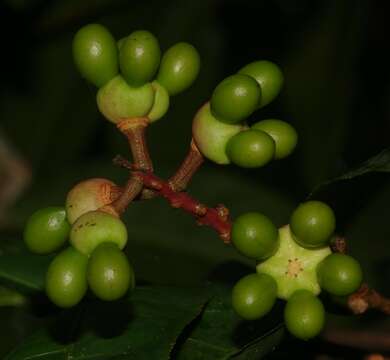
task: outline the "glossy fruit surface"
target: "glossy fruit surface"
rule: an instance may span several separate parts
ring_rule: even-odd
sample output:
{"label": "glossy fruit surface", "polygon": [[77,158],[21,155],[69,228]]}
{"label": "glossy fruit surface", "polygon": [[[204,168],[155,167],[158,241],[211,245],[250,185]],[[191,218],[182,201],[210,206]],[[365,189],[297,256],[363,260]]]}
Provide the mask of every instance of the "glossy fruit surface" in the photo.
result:
{"label": "glossy fruit surface", "polygon": [[245,74],[252,77],[257,81],[261,88],[262,94],[257,107],[262,107],[266,105],[272,101],[279,93],[283,85],[284,79],[283,74],[279,67],[275,64],[269,61],[262,60],[253,62],[243,67],[239,72],[241,74]]}
{"label": "glossy fruit surface", "polygon": [[90,211],[96,210],[112,202],[118,194],[118,187],[110,180],[102,178],[93,178],[82,181],[74,186],[69,192],[66,199],[66,208],[67,218],[70,224],[72,224],[82,215]]}
{"label": "glossy fruit surface", "polygon": [[193,84],[199,73],[200,67],[200,57],[198,51],[190,43],[180,42],[169,48],[164,54],[162,58],[159,71],[157,77],[157,81],[163,86],[164,86],[170,95],[175,95],[183,91]]}
{"label": "glossy fruit surface", "polygon": [[299,205],[292,214],[290,221],[290,225],[296,241],[305,247],[312,248],[326,246],[329,242],[330,238],[334,232],[336,224],[335,216],[331,208],[325,203],[318,201],[309,201]]}
{"label": "glossy fruit surface", "polygon": [[148,115],[149,121],[153,122],[158,120],[165,115],[169,108],[170,100],[169,94],[165,88],[156,81],[151,82],[155,93],[154,102],[153,106]]}
{"label": "glossy fruit surface", "polygon": [[226,153],[226,146],[230,138],[246,128],[246,125],[236,124],[227,124],[217,120],[211,113],[209,103],[207,103],[201,107],[194,118],[192,126],[192,132],[195,143],[203,155],[210,160],[218,164],[228,164],[230,161]]}
{"label": "glossy fruit surface", "polygon": [[47,207],[37,211],[30,216],[26,224],[24,231],[24,241],[29,250],[38,254],[47,254],[55,251],[61,247],[67,240],[70,230],[70,226],[66,218],[66,210],[62,207]]}
{"label": "glossy fruit surface", "polygon": [[89,260],[87,273],[88,283],[91,289],[96,296],[103,300],[108,301],[116,300],[122,297],[129,289],[133,289],[135,285],[135,279],[133,270],[130,265],[127,258],[124,253],[120,250],[116,244],[112,243],[101,243],[92,253]]}
{"label": "glossy fruit surface", "polygon": [[240,279],[234,287],[232,293],[232,305],[237,314],[247,320],[253,320],[261,318],[271,310],[276,300],[277,285],[273,278],[265,274],[251,274]]}
{"label": "glossy fruit surface", "polygon": [[334,295],[341,296],[349,295],[356,291],[360,286],[363,278],[361,266],[355,259],[348,255],[335,253],[325,258],[317,267],[317,273],[320,286],[325,290]]}
{"label": "glossy fruit surface", "polygon": [[261,97],[261,89],[254,79],[246,75],[236,74],[226,78],[220,83],[218,84],[213,93],[210,101],[212,114],[219,120],[231,124],[235,124],[244,120],[254,112]]}
{"label": "glossy fruit surface", "polygon": [[332,252],[329,247],[324,247],[317,249],[308,249],[301,246],[295,242],[288,225],[279,229],[279,246],[275,254],[257,265],[257,272],[267,274],[274,278],[278,286],[278,297],[287,300],[296,290],[305,289],[310,291],[315,294],[319,294],[321,290],[317,277],[317,265]]}
{"label": "glossy fruit surface", "polygon": [[279,235],[278,230],[269,218],[259,213],[251,212],[239,216],[234,222],[232,227],[231,236],[234,246],[245,256],[258,260],[263,260],[274,254],[278,247],[279,243],[278,237]]}
{"label": "glossy fruit surface", "polygon": [[325,322],[325,313],[323,305],[319,299],[309,291],[305,290],[298,290],[291,296],[286,305],[284,313],[285,324],[290,333],[296,337],[303,340],[307,340],[316,336],[320,333],[324,326]]}
{"label": "glossy fruit surface", "polygon": [[76,305],[84,296],[87,290],[87,278],[86,274],[88,258],[72,247],[69,247],[54,258],[49,267],[46,276],[46,292],[51,301],[58,306],[66,308]]}
{"label": "glossy fruit surface", "polygon": [[159,66],[161,53],[158,41],[152,33],[142,30],[131,33],[128,37],[127,36],[121,45],[119,59],[120,67],[123,78],[133,87],[139,87],[152,80]]}
{"label": "glossy fruit surface", "polygon": [[263,166],[273,159],[275,151],[275,144],[271,136],[264,132],[259,130],[246,130],[237,134],[230,139],[226,147],[226,152],[229,159],[235,164],[241,167],[248,168],[254,168]]}
{"label": "glossy fruit surface", "polygon": [[90,255],[93,250],[101,243],[106,242],[113,242],[121,249],[123,249],[127,241],[127,229],[120,219],[110,214],[100,211],[92,211],[83,215],[73,224],[70,235],[70,242],[77,250],[86,255]]}
{"label": "glossy fruit surface", "polygon": [[118,52],[116,42],[109,31],[104,26],[97,24],[90,24],[81,28],[74,37],[73,42],[73,56],[75,64],[83,77],[98,87],[100,87],[104,85],[118,74]]}
{"label": "glossy fruit surface", "polygon": [[154,101],[154,91],[152,85],[148,83],[140,87],[130,87],[127,83],[120,75],[118,75],[106,84],[104,87],[100,88],[97,94],[97,104],[100,111],[108,120],[114,123],[117,123],[124,119],[134,117],[142,117],[147,115],[152,108]]}
{"label": "glossy fruit surface", "polygon": [[275,159],[281,159],[286,157],[292,153],[296,146],[298,138],[297,133],[291,125],[286,122],[280,120],[274,119],[269,119],[258,122],[251,127],[253,129],[260,130],[265,132],[272,137],[275,143]]}

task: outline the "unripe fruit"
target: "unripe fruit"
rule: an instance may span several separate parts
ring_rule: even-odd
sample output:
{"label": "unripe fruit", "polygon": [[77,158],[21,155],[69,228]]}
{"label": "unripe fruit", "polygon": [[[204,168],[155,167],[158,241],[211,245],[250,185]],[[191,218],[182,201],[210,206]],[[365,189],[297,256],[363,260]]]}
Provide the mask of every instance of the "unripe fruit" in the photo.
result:
{"label": "unripe fruit", "polygon": [[350,256],[343,254],[334,253],[325,258],[317,267],[317,275],[320,286],[325,290],[334,295],[341,296],[349,295],[356,291],[360,287],[362,280],[362,270],[360,264],[355,259]]}
{"label": "unripe fruit", "polygon": [[259,213],[251,212],[239,216],[233,223],[231,234],[232,242],[237,249],[245,256],[258,260],[263,260],[269,257],[275,253],[279,244],[278,235],[279,237],[278,231],[274,224],[265,216]]}
{"label": "unripe fruit", "polygon": [[124,40],[120,47],[120,53],[119,57],[120,67],[123,78],[127,81],[129,85],[136,87],[141,86],[150,81],[151,81],[157,70],[160,62],[160,49],[158,41],[154,35],[147,31],[141,30],[132,33]]}
{"label": "unripe fruit", "polygon": [[70,231],[70,226],[66,218],[66,213],[64,207],[47,207],[37,211],[31,215],[26,224],[24,231],[24,241],[29,250],[38,254],[47,254],[56,251],[65,243]]}
{"label": "unripe fruit", "polygon": [[215,89],[210,100],[212,114],[219,120],[230,124],[234,124],[243,121],[255,111],[261,97],[261,89],[254,79],[247,75],[235,74],[224,79]]}
{"label": "unripe fruit", "polygon": [[264,274],[251,274],[240,279],[233,289],[232,294],[232,305],[237,314],[247,320],[253,320],[261,318],[271,310],[276,300],[277,285],[274,279],[268,275]]}
{"label": "unripe fruit", "polygon": [[211,113],[209,103],[207,103],[201,107],[193,119],[192,132],[195,143],[203,155],[210,160],[218,164],[228,164],[230,161],[226,153],[226,146],[230,138],[246,128],[246,126],[239,124],[227,124],[217,120]]}
{"label": "unripe fruit", "polygon": [[305,340],[307,340],[316,336],[320,333],[324,326],[325,320],[325,313],[323,305],[319,299],[309,291],[305,290],[298,290],[291,296],[286,305],[284,313],[285,324],[290,333],[296,337]]}
{"label": "unripe fruit", "polygon": [[284,79],[283,74],[279,67],[275,64],[269,61],[261,60],[263,61],[259,61],[253,62],[243,67],[238,73],[243,74],[253,77],[257,81],[261,88],[262,94],[257,107],[262,107],[266,105],[272,101],[279,93],[283,85]]}
{"label": "unripe fruit", "polygon": [[130,265],[127,258],[124,253],[120,250],[116,244],[112,243],[102,243],[93,251],[89,259],[87,273],[88,283],[93,293],[102,300],[111,301],[121,298],[129,289],[133,289],[135,285],[135,279],[133,270]]}
{"label": "unripe fruit", "polygon": [[272,138],[265,132],[258,130],[245,130],[232,137],[227,144],[226,151],[228,158],[236,165],[246,168],[254,168],[263,166],[273,159],[275,151],[275,144]]}
{"label": "unripe fruit", "polygon": [[272,137],[275,143],[275,152],[274,159],[281,159],[286,157],[292,153],[296,146],[298,137],[296,131],[291,125],[286,122],[280,120],[272,119],[269,119],[258,122],[251,127],[253,129],[260,130],[265,132]]}
{"label": "unripe fruit", "polygon": [[309,201],[299,205],[292,214],[290,221],[290,225],[296,241],[301,245],[308,248],[315,248],[325,246],[328,244],[331,237],[335,230],[336,222],[334,214],[331,208],[325,203],[318,201]]}
{"label": "unripe fruit", "polygon": [[162,58],[157,78],[158,82],[167,89],[170,96],[175,95],[185,90],[194,82],[198,75],[200,67],[200,56],[196,49],[190,44],[184,42],[180,42],[169,48],[164,54]]}
{"label": "unripe fruit", "polygon": [[108,120],[114,123],[117,123],[124,119],[134,117],[142,117],[147,115],[152,108],[154,101],[154,91],[152,85],[149,83],[137,88],[129,86],[123,78],[119,75],[118,75],[106,84],[104,87],[100,88],[97,94],[97,104],[100,111]]}
{"label": "unripe fruit", "polygon": [[154,102],[152,109],[150,111],[147,116],[151,122],[158,120],[165,115],[169,108],[170,100],[169,95],[166,89],[156,81],[151,82],[155,93]]}
{"label": "unripe fruit", "polygon": [[82,215],[90,211],[96,210],[114,201],[119,194],[118,187],[111,180],[100,178],[93,178],[91,179],[85,180],[75,185],[68,193],[66,201],[66,208],[67,218],[70,224],[72,224]]}
{"label": "unripe fruit", "polygon": [[118,74],[118,52],[116,43],[110,32],[103,26],[98,24],[90,24],[81,28],[74,37],[73,42],[73,55],[74,61],[81,75],[98,87],[100,87],[104,85]]}
{"label": "unripe fruit", "polygon": [[120,249],[124,248],[127,242],[127,229],[120,219],[110,214],[100,211],[92,211],[83,215],[73,224],[70,235],[70,242],[77,250],[86,255],[90,255],[93,250],[101,243],[106,242],[114,242]]}
{"label": "unripe fruit", "polygon": [[54,258],[49,267],[46,276],[46,292],[51,301],[58,306],[66,308],[76,305],[84,296],[87,290],[87,278],[86,274],[88,259],[85,255],[79,253],[76,249],[69,247]]}

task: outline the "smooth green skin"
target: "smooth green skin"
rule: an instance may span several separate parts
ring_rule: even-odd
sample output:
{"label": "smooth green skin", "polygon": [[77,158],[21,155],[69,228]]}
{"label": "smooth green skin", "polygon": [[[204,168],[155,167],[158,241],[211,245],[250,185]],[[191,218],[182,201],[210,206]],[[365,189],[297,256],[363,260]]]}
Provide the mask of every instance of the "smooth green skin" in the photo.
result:
{"label": "smooth green skin", "polygon": [[290,225],[296,241],[302,246],[309,248],[316,248],[328,245],[330,239],[335,229],[336,223],[335,216],[332,209],[325,203],[318,201],[309,201],[299,205],[292,214],[290,221]]}
{"label": "smooth green skin", "polygon": [[284,82],[284,77],[282,72],[278,66],[270,61],[264,60],[253,62],[243,67],[239,72],[241,74],[245,74],[252,77],[257,81],[261,88],[262,94],[258,104],[258,108],[263,107],[269,103],[279,94]]}
{"label": "smooth green skin", "polygon": [[60,307],[66,308],[74,306],[81,301],[87,290],[87,268],[88,258],[72,247],[69,247],[56,256],[49,266],[46,276],[46,293],[47,295],[53,303]]}
{"label": "smooth green skin", "polygon": [[317,267],[317,274],[319,283],[322,288],[333,295],[342,296],[349,295],[357,290],[361,284],[363,276],[361,267],[358,261],[350,256],[342,254],[334,253],[325,258]]}
{"label": "smooth green skin", "polygon": [[228,142],[234,135],[247,128],[246,125],[238,124],[228,124],[218,121],[211,113],[210,108],[210,104],[207,103],[201,107],[193,119],[192,130],[192,134],[195,142],[198,148],[203,155],[210,160],[218,164],[229,164],[230,160],[226,153],[226,146]]}
{"label": "smooth green skin", "polygon": [[313,294],[309,291],[305,290],[297,290],[291,297],[285,306],[284,315],[285,324],[289,332],[296,337],[303,340],[307,340],[316,336],[322,331],[325,323],[325,311],[322,302]]}
{"label": "smooth green skin", "polygon": [[268,119],[256,123],[250,128],[260,130],[265,132],[272,137],[275,143],[275,150],[274,159],[280,159],[285,158],[291,154],[295,148],[297,144],[298,138],[296,130],[288,123],[280,120],[274,119]]}
{"label": "smooth green skin", "polygon": [[120,50],[121,48],[127,38],[127,37],[128,36],[124,37],[117,41],[117,47],[120,52]]}
{"label": "smooth green skin", "polygon": [[137,88],[129,86],[125,80],[119,75],[118,75],[106,84],[104,87],[100,88],[97,94],[97,104],[100,111],[108,120],[114,123],[117,123],[126,118],[146,116],[152,108],[154,101],[154,91],[152,85],[149,83]]}
{"label": "smooth green skin", "polygon": [[226,78],[220,83],[218,84],[213,93],[210,101],[212,114],[219,120],[231,124],[235,124],[243,121],[255,111],[261,97],[261,91],[260,87],[252,77],[240,74],[236,74]]}
{"label": "smooth green skin", "polygon": [[239,216],[233,223],[231,234],[232,241],[237,250],[247,257],[259,260],[264,260],[275,253],[279,245],[279,235],[278,230],[275,225],[271,222],[269,218],[259,213],[251,212]]}
{"label": "smooth green skin", "polygon": [[169,108],[170,103],[170,99],[168,91],[161,85],[156,81],[152,81],[152,85],[155,92],[154,104],[148,115],[150,122],[154,122],[158,120],[165,115]]}
{"label": "smooth green skin", "polygon": [[81,28],[74,37],[73,42],[73,55],[74,61],[81,75],[96,86],[99,87],[103,86],[118,74],[118,52],[116,42],[110,32],[103,26],[99,24],[90,24]]}
{"label": "smooth green skin", "polygon": [[29,217],[24,230],[24,242],[30,251],[39,254],[48,254],[59,249],[66,241],[70,231],[70,226],[66,218],[66,212],[64,207],[46,207],[35,212]]}
{"label": "smooth green skin", "polygon": [[[278,291],[277,297],[287,300],[297,289],[305,289],[310,291],[315,294],[319,294],[321,290],[317,277],[317,265],[326,257],[331,253],[330,247],[326,247],[318,249],[307,249],[302,247],[294,241],[289,226],[287,225],[279,229],[279,246],[275,254],[257,265],[257,272],[267,274],[273,277],[277,283]],[[294,271],[294,265],[298,263],[300,265],[301,271]]]}
{"label": "smooth green skin", "polygon": [[160,61],[161,53],[158,41],[154,35],[148,31],[140,30],[132,33],[124,40],[120,47],[119,62],[122,75],[125,80],[133,87],[139,87],[152,80],[158,68]]}
{"label": "smooth green skin", "polygon": [[269,162],[274,158],[275,148],[275,144],[271,136],[264,132],[259,130],[254,130],[250,129],[241,132],[232,137],[227,144],[226,149],[227,156],[234,164],[244,168],[255,168],[263,166]]}
{"label": "smooth green skin", "polygon": [[276,300],[277,284],[273,278],[265,274],[258,274],[254,273],[246,276],[239,280],[232,290],[232,305],[234,310],[243,318],[247,320],[253,320],[261,318],[271,310]]}
{"label": "smooth green skin", "polygon": [[91,211],[81,216],[73,225],[70,234],[70,242],[77,250],[86,255],[90,255],[95,248],[100,244],[104,242],[114,242],[120,249],[124,248],[127,242],[127,229],[120,219],[110,214],[100,211]]}
{"label": "smooth green skin", "polygon": [[134,272],[129,263],[127,258],[124,253],[120,250],[116,244],[112,243],[101,243],[92,253],[88,263],[87,276],[89,287],[98,298],[107,301],[112,301],[120,298],[131,288],[132,290],[135,286],[135,281]]}
{"label": "smooth green skin", "polygon": [[190,43],[180,42],[169,48],[164,54],[162,58],[159,71],[157,77],[157,81],[166,88],[168,92],[171,96],[179,93],[190,87],[197,77],[200,69],[200,57],[198,51]]}

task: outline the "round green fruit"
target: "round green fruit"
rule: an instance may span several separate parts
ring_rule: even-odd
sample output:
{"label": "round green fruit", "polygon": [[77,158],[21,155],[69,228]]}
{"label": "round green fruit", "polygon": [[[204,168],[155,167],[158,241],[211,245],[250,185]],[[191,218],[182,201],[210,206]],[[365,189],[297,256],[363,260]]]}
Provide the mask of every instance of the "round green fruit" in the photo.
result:
{"label": "round green fruit", "polygon": [[298,290],[291,296],[286,305],[284,313],[285,324],[289,332],[296,337],[303,340],[307,340],[316,336],[320,333],[324,326],[325,322],[325,313],[323,305],[319,299],[309,291],[305,290]]}
{"label": "round green fruit", "polygon": [[104,85],[118,74],[118,52],[115,40],[109,31],[104,26],[97,24],[90,24],[81,28],[74,37],[73,42],[73,56],[75,64],[83,77],[98,87],[100,87]]}
{"label": "round green fruit", "polygon": [[272,137],[275,143],[275,159],[281,159],[286,157],[292,153],[296,146],[298,138],[297,133],[291,125],[286,122],[280,120],[272,119],[269,119],[258,122],[251,127],[253,129],[260,130],[265,132]]}
{"label": "round green fruit", "polygon": [[121,45],[119,59],[120,67],[123,78],[133,87],[139,87],[152,80],[159,66],[161,53],[158,41],[154,35],[148,31],[140,30],[132,33],[125,39]]}
{"label": "round green fruit", "polygon": [[343,254],[334,253],[325,258],[317,267],[317,275],[320,286],[325,290],[334,295],[341,296],[346,296],[351,294],[357,290],[360,286],[363,278],[361,266],[355,259],[350,256]]}
{"label": "round green fruit", "polygon": [[254,112],[261,97],[261,89],[254,79],[246,75],[236,74],[226,78],[215,88],[210,101],[212,114],[219,120],[231,124],[242,122],[244,120]]}
{"label": "round green fruit", "polygon": [[243,67],[239,72],[240,74],[244,74],[252,77],[257,81],[261,88],[261,97],[258,104],[258,107],[262,107],[266,105],[272,101],[279,93],[283,85],[284,79],[283,74],[279,67],[275,64],[269,61],[262,60],[253,62]]}
{"label": "round green fruit", "polygon": [[163,86],[164,86],[170,95],[175,95],[183,91],[193,84],[199,73],[200,67],[200,56],[196,49],[190,44],[184,42],[180,42],[169,48],[164,54],[162,58],[159,71],[157,77],[157,81]]}
{"label": "round green fruit", "polygon": [[276,300],[277,286],[275,280],[271,277],[265,274],[251,274],[240,279],[234,287],[232,293],[232,305],[234,310],[243,318],[247,320],[253,320],[261,318],[271,310]]}
{"label": "round green fruit", "polygon": [[37,211],[30,216],[26,224],[24,231],[24,241],[29,250],[38,254],[47,254],[56,251],[65,243],[70,231],[70,226],[66,218],[66,210],[62,207],[47,207]]}
{"label": "round green fruit", "polygon": [[226,147],[226,152],[229,159],[235,164],[241,167],[248,168],[254,168],[263,166],[273,159],[275,151],[275,144],[271,136],[264,132],[259,130],[246,130],[237,134],[230,139]]}
{"label": "round green fruit", "polygon": [[313,248],[325,246],[328,244],[331,237],[335,230],[336,222],[334,214],[331,208],[325,203],[318,201],[309,201],[299,205],[292,214],[290,221],[290,225],[296,241],[304,247]]}
{"label": "round green fruit", "polygon": [[265,216],[259,213],[251,212],[239,216],[233,223],[231,234],[232,241],[237,250],[247,257],[259,260],[263,260],[269,257],[275,253],[279,244],[278,236],[279,237],[278,231],[274,224]]}
{"label": "round green fruit", "polygon": [[87,268],[88,258],[73,248],[69,247],[54,258],[49,267],[46,276],[46,292],[51,301],[58,306],[66,308],[76,305],[84,296],[87,290]]}
{"label": "round green fruit", "polygon": [[124,248],[127,242],[127,231],[125,226],[120,219],[110,214],[100,211],[91,211],[81,216],[73,225],[70,234],[70,242],[77,250],[86,255],[90,255],[95,248],[101,243],[106,242],[114,242],[120,249]]}
{"label": "round green fruit", "polygon": [[156,81],[153,81],[152,84],[155,94],[154,102],[153,106],[148,115],[147,115],[150,121],[150,122],[154,122],[158,120],[165,115],[169,108],[170,100],[169,94],[165,88]]}
{"label": "round green fruit", "polygon": [[154,101],[154,91],[152,85],[148,83],[140,87],[132,87],[119,75],[108,82],[104,87],[100,88],[97,94],[97,104],[100,111],[108,120],[114,123],[117,123],[124,119],[134,117],[142,117],[147,115],[152,108]]}

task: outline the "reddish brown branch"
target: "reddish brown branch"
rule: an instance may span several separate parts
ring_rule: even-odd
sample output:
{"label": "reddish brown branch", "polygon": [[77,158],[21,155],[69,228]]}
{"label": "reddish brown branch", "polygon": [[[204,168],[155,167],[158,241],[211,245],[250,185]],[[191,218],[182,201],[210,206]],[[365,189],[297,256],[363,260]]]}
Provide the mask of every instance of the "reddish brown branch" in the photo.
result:
{"label": "reddish brown branch", "polygon": [[367,284],[362,284],[359,290],[353,294],[349,296],[348,301],[348,306],[352,311],[353,313],[358,314],[364,313],[366,311],[370,308],[379,310],[380,311],[387,315],[390,315],[390,300],[371,288],[369,288]]}

